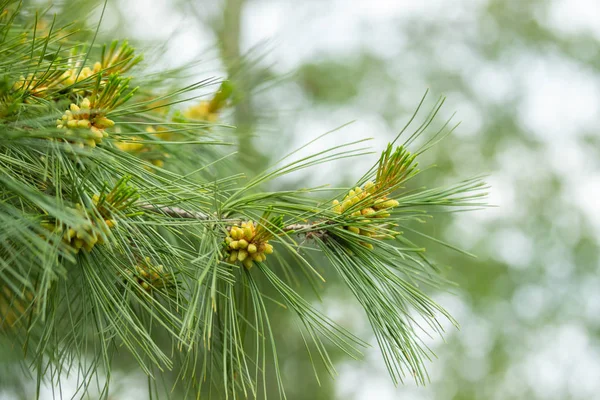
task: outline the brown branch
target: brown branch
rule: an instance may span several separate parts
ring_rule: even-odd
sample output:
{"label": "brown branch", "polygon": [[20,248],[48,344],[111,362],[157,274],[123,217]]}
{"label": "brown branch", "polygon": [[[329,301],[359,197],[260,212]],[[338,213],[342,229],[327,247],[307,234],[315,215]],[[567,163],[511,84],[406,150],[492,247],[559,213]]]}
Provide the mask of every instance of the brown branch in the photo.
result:
{"label": "brown branch", "polygon": [[149,204],[147,205],[141,205],[140,208],[146,210],[164,214],[172,217],[202,220],[209,220],[209,215],[199,212],[189,211],[176,207],[160,206],[156,206]]}
{"label": "brown branch", "polygon": [[[191,219],[207,221],[210,219],[210,216],[204,213],[200,212],[188,211],[178,207],[174,207],[146,204],[139,207],[143,209],[177,218]],[[284,232],[307,230],[309,230],[317,223],[307,223],[305,224],[291,224],[282,228]],[[320,230],[316,232],[312,231],[306,232],[307,236],[309,234],[323,236],[327,232],[324,230]],[[237,223],[242,220],[232,220]]]}

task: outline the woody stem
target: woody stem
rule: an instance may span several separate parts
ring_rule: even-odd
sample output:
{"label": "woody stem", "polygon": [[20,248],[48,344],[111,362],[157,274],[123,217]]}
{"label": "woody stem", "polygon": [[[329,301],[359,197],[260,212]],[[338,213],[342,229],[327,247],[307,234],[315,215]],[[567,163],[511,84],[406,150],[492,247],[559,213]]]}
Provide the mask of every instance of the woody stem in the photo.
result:
{"label": "woody stem", "polygon": [[[160,213],[176,218],[193,219],[206,221],[210,220],[210,215],[201,212],[184,210],[183,208],[148,204],[140,205],[142,209],[153,212]],[[305,224],[291,224],[284,227],[281,229],[285,232],[306,230],[310,230],[314,224],[312,223],[307,223]],[[229,220],[232,222],[237,223],[241,222],[241,220]]]}

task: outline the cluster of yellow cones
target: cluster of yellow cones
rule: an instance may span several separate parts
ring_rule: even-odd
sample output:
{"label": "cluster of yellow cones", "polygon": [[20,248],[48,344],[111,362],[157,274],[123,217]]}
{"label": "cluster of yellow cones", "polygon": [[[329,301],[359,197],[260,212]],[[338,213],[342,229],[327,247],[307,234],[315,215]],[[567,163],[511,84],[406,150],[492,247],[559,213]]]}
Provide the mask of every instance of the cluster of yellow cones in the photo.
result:
{"label": "cluster of yellow cones", "polygon": [[74,84],[86,79],[102,71],[102,65],[100,62],[96,62],[92,68],[86,67],[81,68],[77,67],[65,71],[61,78],[61,83],[67,86],[75,85]]}
{"label": "cluster of yellow cones", "polygon": [[216,122],[219,118],[219,112],[211,107],[211,102],[207,101],[202,101],[198,104],[190,107],[183,112],[184,117],[192,120],[196,120],[212,122]]}
{"label": "cluster of yellow cones", "polygon": [[[86,218],[85,222],[77,226],[69,226],[58,221],[51,223],[44,223],[42,226],[48,230],[62,235],[62,242],[71,247],[76,255],[82,249],[90,253],[95,246],[104,244],[104,240],[102,234],[109,235],[111,229],[116,226],[116,220],[111,217],[110,213],[104,205],[100,205],[100,196],[93,195],[92,200],[102,218],[97,221],[93,221],[85,212],[80,204],[76,204],[76,209],[80,214]],[[109,197],[104,203],[112,201]]]}
{"label": "cluster of yellow cones", "polygon": [[[345,229],[359,235],[373,238],[384,239],[392,238],[388,224],[382,224],[376,219],[386,218],[390,216],[391,209],[398,206],[399,202],[393,199],[389,199],[384,195],[377,195],[377,186],[372,181],[368,181],[362,188],[356,187],[347,194],[341,202],[337,200],[333,200],[333,211],[340,215],[345,213],[349,210],[354,209],[349,216],[359,218],[359,222],[363,222],[372,221],[372,224],[366,224],[359,226],[345,226]],[[372,248],[373,246],[369,243],[362,243],[365,247]]]}
{"label": "cluster of yellow cones", "polygon": [[67,134],[77,136],[84,141],[80,142],[81,146],[86,145],[92,148],[103,141],[101,140],[109,135],[104,130],[114,126],[114,122],[104,116],[96,110],[92,110],[89,98],[84,98],[79,106],[73,103],[70,105],[70,109],[65,112],[62,117],[56,121],[57,127],[67,129]]}
{"label": "cluster of yellow cones", "polygon": [[219,113],[228,103],[231,99],[234,89],[233,85],[230,81],[226,80],[221,83],[221,84],[218,90],[210,101],[201,101],[200,103],[189,108],[183,112],[183,116],[188,119],[212,122],[216,122],[219,118]]}
{"label": "cluster of yellow cones", "polygon": [[[76,254],[82,249],[90,253],[95,246],[104,244],[104,240],[98,229],[106,235],[108,235],[110,230],[116,226],[116,220],[109,218],[104,218],[99,224],[90,219],[78,226],[69,226],[62,224],[46,224],[45,228],[56,233],[62,233],[62,241],[71,247]],[[85,215],[81,205],[77,204],[76,207],[81,214]],[[98,201],[98,196],[94,194],[93,200],[96,205]]]}
{"label": "cluster of yellow cones", "polygon": [[257,234],[257,228],[251,220],[247,222],[242,222],[240,226],[231,226],[229,233],[225,240],[229,254],[228,261],[232,263],[239,261],[248,269],[252,267],[255,261],[260,262],[265,261],[267,255],[273,253],[273,247],[265,240],[261,239],[261,235]]}
{"label": "cluster of yellow cones", "polygon": [[[67,227],[63,229],[61,226],[57,227],[56,231],[63,232],[62,241],[67,244],[77,253],[83,248],[86,252],[91,252],[95,245],[104,243],[102,236],[97,232],[95,223],[89,220],[87,223],[76,227]],[[98,227],[108,235],[108,229],[112,229],[115,225],[114,220],[105,220],[105,227],[101,225]]]}
{"label": "cluster of yellow cones", "polygon": [[[169,157],[169,154],[165,153],[159,153],[154,150],[152,145],[147,143],[141,142],[142,138],[138,136],[132,136],[128,142],[120,141],[115,142],[115,146],[121,150],[128,153],[137,155],[154,165],[160,168],[164,167],[164,159]],[[161,141],[168,141],[173,139],[173,133],[166,128],[161,126],[156,128],[149,126],[144,130]]]}
{"label": "cluster of yellow cones", "polygon": [[154,289],[165,287],[169,281],[168,277],[166,276],[164,266],[162,265],[153,265],[149,257],[145,257],[144,262],[139,263],[135,266],[135,270],[126,271],[128,275],[136,280],[137,282],[145,291],[150,292]]}
{"label": "cluster of yellow cones", "polygon": [[102,71],[102,66],[100,62],[95,62],[93,69],[86,67],[81,69],[77,66],[67,70],[61,74],[52,74],[49,76],[42,76],[31,73],[26,76],[22,76],[13,84],[13,90],[27,90],[32,95],[38,97],[44,97],[51,90],[59,90],[62,88],[68,87],[89,78]]}

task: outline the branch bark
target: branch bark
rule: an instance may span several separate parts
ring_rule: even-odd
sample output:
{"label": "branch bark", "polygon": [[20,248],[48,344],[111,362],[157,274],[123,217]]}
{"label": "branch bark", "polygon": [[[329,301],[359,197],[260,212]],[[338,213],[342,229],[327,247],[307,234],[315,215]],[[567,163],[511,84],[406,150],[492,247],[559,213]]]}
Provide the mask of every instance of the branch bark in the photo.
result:
{"label": "branch bark", "polygon": [[[205,213],[185,210],[181,208],[148,204],[144,204],[139,207],[145,210],[170,216],[176,218],[192,219],[206,221],[210,220],[210,216]],[[307,223],[305,224],[292,224],[288,225],[283,228],[283,232],[310,230],[315,225],[311,223]],[[232,220],[232,222],[238,223],[242,220]],[[320,233],[324,234],[325,230]]]}
{"label": "branch bark", "polygon": [[156,206],[149,204],[147,205],[141,205],[140,208],[146,210],[164,214],[173,217],[177,218],[181,218],[201,220],[209,220],[209,216],[203,213],[199,212],[189,211],[176,207],[160,206]]}

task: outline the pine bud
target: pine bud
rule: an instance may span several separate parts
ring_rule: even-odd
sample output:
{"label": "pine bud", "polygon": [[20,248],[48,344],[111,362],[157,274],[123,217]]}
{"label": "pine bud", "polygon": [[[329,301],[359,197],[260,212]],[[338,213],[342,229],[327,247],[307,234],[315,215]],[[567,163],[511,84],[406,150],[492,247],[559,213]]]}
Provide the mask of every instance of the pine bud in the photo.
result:
{"label": "pine bud", "polygon": [[90,248],[94,246],[98,241],[98,237],[94,234],[95,235],[90,235],[87,241],[86,240],[86,244],[90,246]]}
{"label": "pine bud", "polygon": [[101,129],[113,127],[115,125],[114,121],[111,120],[105,117],[98,117],[94,119],[94,124],[97,128]]}
{"label": "pine bud", "polygon": [[396,207],[400,204],[397,200],[389,199],[378,199],[375,203],[373,207],[376,211],[377,210],[392,208]]}
{"label": "pine bud", "polygon": [[239,228],[236,227],[232,227],[230,234],[233,239],[239,239],[241,235],[240,232]]}
{"label": "pine bud", "polygon": [[90,130],[91,134],[92,137],[97,140],[101,140],[104,136],[103,132],[101,130],[94,126],[91,126]]}
{"label": "pine bud", "polygon": [[338,214],[340,214],[342,213],[342,209],[339,201],[338,200],[334,200],[333,203],[333,211]]}
{"label": "pine bud", "polygon": [[237,257],[239,261],[244,261],[248,255],[248,251],[244,250],[239,250],[238,253]]}
{"label": "pine bud", "polygon": [[344,200],[341,206],[342,212],[344,212],[352,206],[352,202],[349,200]]}
{"label": "pine bud", "polygon": [[369,208],[362,209],[361,212],[362,215],[366,215],[367,216],[375,213],[376,211],[372,208],[369,207]]}
{"label": "pine bud", "polygon": [[382,208],[386,209],[396,207],[400,204],[399,203],[397,200],[391,199],[390,199],[381,204]]}
{"label": "pine bud", "polygon": [[[84,144],[92,148],[101,143],[102,139],[108,135],[103,129],[114,126],[115,122],[97,113],[93,113],[90,109],[91,103],[88,98],[84,98],[81,102],[81,106],[72,103],[62,116],[61,120],[57,120],[57,127],[82,130],[89,130],[90,136],[80,133],[68,131],[66,134],[76,136],[84,140],[82,141],[76,141],[73,143],[75,146],[83,148]],[[87,71],[91,73],[88,67]]]}
{"label": "pine bud", "polygon": [[248,270],[252,268],[253,264],[253,260],[250,258],[246,258],[243,263],[243,264]]}
{"label": "pine bud", "polygon": [[348,226],[347,229],[352,232],[356,234],[360,234],[360,229],[358,227],[352,226]]}
{"label": "pine bud", "polygon": [[91,126],[91,124],[89,120],[85,119],[86,120],[78,120],[77,123],[77,127],[80,128],[90,128]]}

